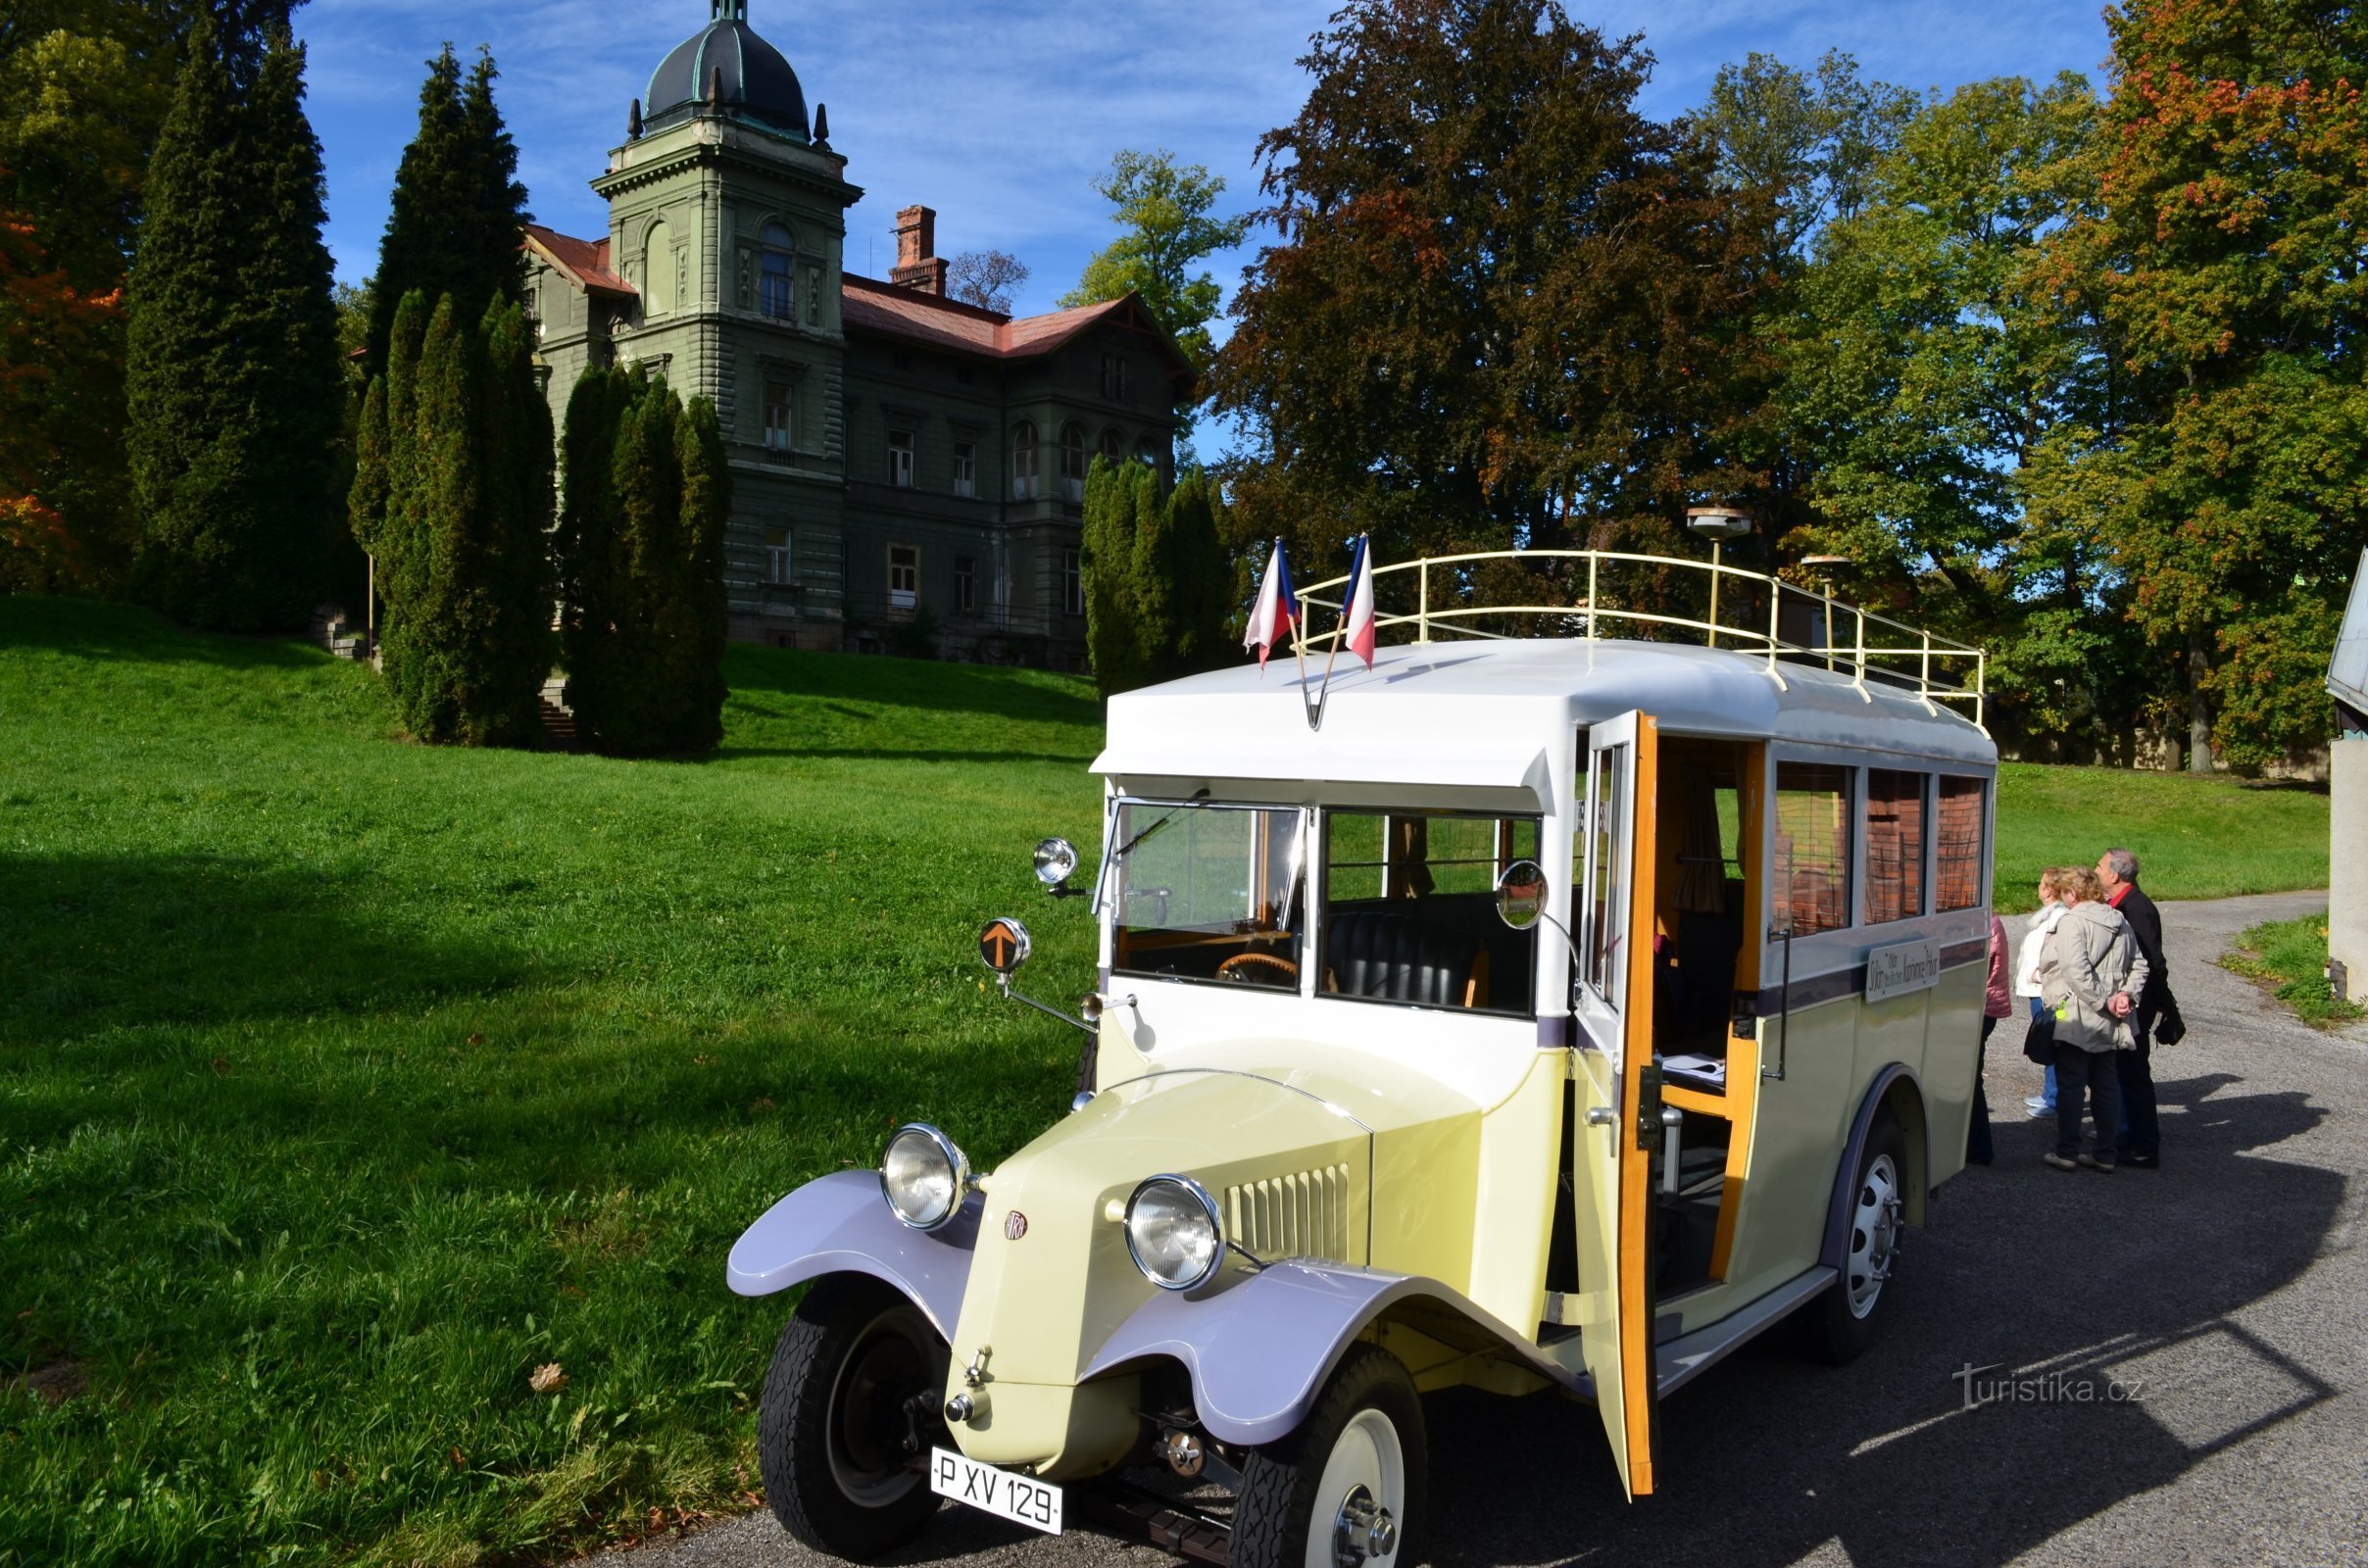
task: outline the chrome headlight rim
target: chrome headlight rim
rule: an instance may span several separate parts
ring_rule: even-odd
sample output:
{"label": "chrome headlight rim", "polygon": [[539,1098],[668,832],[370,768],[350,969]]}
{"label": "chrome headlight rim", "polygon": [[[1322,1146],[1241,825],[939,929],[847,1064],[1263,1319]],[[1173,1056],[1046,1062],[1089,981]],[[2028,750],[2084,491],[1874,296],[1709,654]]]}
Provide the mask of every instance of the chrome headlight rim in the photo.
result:
{"label": "chrome headlight rim", "polygon": [[[964,1154],[948,1135],[933,1125],[916,1121],[904,1124],[893,1131],[883,1148],[879,1175],[882,1198],[895,1219],[909,1229],[925,1233],[942,1229],[960,1213],[966,1196],[974,1184],[973,1173]],[[888,1161],[898,1143],[909,1135],[924,1137],[944,1161],[952,1179],[951,1198],[942,1214],[918,1219],[910,1216],[899,1203],[889,1178]]]}
{"label": "chrome headlight rim", "polygon": [[[1122,1228],[1130,1259],[1149,1281],[1162,1290],[1180,1292],[1198,1288],[1213,1278],[1223,1263],[1229,1246],[1218,1204],[1203,1184],[1189,1175],[1171,1172],[1153,1175],[1138,1183],[1125,1203]],[[1161,1186],[1177,1188],[1195,1200],[1209,1223],[1214,1242],[1207,1265],[1192,1278],[1178,1281],[1163,1278],[1147,1263],[1137,1246],[1134,1225],[1136,1206],[1148,1190]]]}

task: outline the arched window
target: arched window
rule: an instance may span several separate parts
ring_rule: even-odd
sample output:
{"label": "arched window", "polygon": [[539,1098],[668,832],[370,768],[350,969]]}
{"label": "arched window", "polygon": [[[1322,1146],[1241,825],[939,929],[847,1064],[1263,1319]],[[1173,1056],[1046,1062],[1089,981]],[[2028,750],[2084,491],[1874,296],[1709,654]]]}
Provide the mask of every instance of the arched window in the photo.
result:
{"label": "arched window", "polygon": [[1072,421],[1063,427],[1061,434],[1061,496],[1064,503],[1077,504],[1082,503],[1089,458],[1085,432],[1081,424]]}
{"label": "arched window", "polygon": [[1152,440],[1148,436],[1138,440],[1134,453],[1134,460],[1156,469],[1159,467],[1159,456]]}
{"label": "arched window", "polygon": [[1014,500],[1032,500],[1038,495],[1038,467],[1039,446],[1038,434],[1032,422],[1023,421],[1015,429],[1012,442],[1011,492]]}
{"label": "arched window", "polygon": [[793,243],[789,232],[779,223],[767,223],[762,231],[763,250],[760,288],[760,312],[766,318],[787,321],[794,320]]}
{"label": "arched window", "polygon": [[653,316],[670,312],[674,307],[675,265],[669,225],[663,219],[650,226],[646,233],[643,250],[642,286],[645,313]]}
{"label": "arched window", "polygon": [[1106,427],[1101,433],[1098,443],[1099,455],[1106,459],[1115,467],[1124,462],[1123,438],[1115,427]]}

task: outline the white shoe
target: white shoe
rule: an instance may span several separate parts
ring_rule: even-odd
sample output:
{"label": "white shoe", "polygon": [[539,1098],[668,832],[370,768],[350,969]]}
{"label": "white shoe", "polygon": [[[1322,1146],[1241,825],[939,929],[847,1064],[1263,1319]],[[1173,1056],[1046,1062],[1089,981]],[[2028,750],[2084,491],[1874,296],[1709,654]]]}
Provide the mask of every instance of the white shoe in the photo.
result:
{"label": "white shoe", "polygon": [[2025,1097],[2024,1103],[2034,1111],[2050,1110],[2053,1108],[2044,1096]]}
{"label": "white shoe", "polygon": [[2032,1103],[2027,1105],[2029,1116],[2034,1119],[2052,1119],[2055,1115],[2055,1108],[2042,1103]]}

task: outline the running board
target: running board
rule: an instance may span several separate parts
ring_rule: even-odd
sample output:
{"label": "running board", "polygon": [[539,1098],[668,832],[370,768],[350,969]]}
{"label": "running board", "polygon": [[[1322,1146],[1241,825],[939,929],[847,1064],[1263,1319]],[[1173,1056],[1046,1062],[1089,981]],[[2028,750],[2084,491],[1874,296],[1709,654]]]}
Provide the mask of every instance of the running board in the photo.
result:
{"label": "running board", "polygon": [[1659,1347],[1656,1351],[1657,1393],[1665,1397],[1837,1281],[1838,1270],[1820,1264],[1720,1321]]}

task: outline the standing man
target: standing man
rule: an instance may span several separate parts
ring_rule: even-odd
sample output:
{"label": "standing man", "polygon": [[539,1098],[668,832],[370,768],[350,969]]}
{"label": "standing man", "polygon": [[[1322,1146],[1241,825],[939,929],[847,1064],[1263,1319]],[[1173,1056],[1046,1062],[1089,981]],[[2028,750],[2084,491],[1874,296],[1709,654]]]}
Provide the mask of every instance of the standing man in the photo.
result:
{"label": "standing man", "polygon": [[2150,1170],[2159,1167],[2158,1105],[2150,1069],[2151,1032],[2168,992],[2160,914],[2154,903],[2138,887],[2139,858],[2125,847],[2107,850],[2096,867],[2109,904],[2127,920],[2147,968],[2147,977],[2129,1021],[2136,1037],[2136,1049],[2114,1052],[2126,1123],[2118,1138],[2119,1162],[2125,1166]]}

